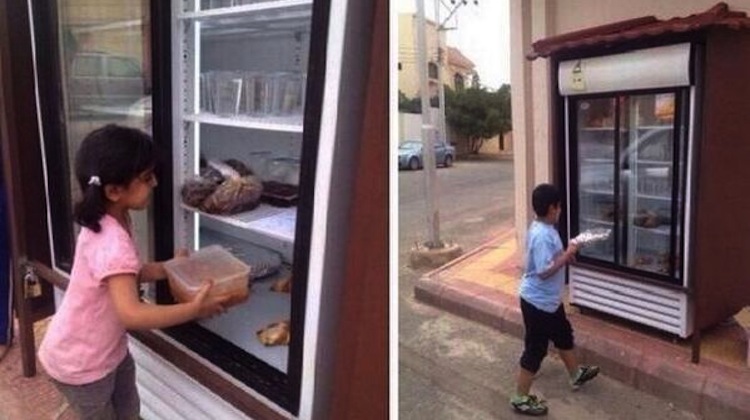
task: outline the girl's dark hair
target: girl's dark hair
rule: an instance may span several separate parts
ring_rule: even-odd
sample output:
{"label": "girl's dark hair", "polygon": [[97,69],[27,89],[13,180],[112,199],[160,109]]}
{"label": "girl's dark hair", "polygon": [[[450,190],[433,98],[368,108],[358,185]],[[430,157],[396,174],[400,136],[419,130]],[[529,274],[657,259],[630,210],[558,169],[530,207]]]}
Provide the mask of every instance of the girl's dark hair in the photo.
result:
{"label": "girl's dark hair", "polygon": [[537,216],[542,217],[546,216],[551,205],[556,205],[561,203],[561,197],[557,188],[550,184],[540,184],[532,191],[532,203],[533,209]]}
{"label": "girl's dark hair", "polygon": [[[75,162],[75,173],[82,195],[81,200],[74,207],[74,219],[80,225],[96,232],[101,231],[100,220],[105,215],[107,199],[104,192],[104,186],[108,184],[122,186],[127,186],[141,173],[156,166],[158,159],[157,149],[149,135],[137,129],[111,124],[90,132],[82,142],[77,152]],[[90,182],[93,177],[98,177],[99,185]]]}

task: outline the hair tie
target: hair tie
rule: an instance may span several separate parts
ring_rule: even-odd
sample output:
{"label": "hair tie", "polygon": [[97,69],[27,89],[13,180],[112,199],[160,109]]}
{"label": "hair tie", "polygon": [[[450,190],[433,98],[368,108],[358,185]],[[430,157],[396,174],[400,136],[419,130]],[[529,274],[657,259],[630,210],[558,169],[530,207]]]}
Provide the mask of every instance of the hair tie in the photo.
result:
{"label": "hair tie", "polygon": [[99,177],[97,176],[91,176],[88,182],[88,186],[89,185],[101,186],[101,182]]}

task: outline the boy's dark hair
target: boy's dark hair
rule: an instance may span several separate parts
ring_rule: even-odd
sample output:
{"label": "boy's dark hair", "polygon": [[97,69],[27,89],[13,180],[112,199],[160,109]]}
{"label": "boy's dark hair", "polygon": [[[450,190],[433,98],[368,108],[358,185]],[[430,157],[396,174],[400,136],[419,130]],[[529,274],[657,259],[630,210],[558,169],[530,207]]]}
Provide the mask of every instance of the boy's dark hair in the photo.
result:
{"label": "boy's dark hair", "polygon": [[561,197],[557,188],[550,184],[540,184],[533,189],[532,196],[532,204],[535,214],[539,217],[545,217],[547,214],[550,206],[561,203]]}
{"label": "boy's dark hair", "polygon": [[[150,136],[141,130],[110,124],[89,133],[83,140],[77,152],[75,160],[75,173],[81,192],[81,199],[74,207],[74,218],[77,223],[96,232],[102,230],[99,222],[106,212],[107,201],[103,187],[108,184],[122,186],[126,186],[141,173],[156,166],[158,158],[157,150]],[[93,176],[99,178],[98,184],[91,182]]]}

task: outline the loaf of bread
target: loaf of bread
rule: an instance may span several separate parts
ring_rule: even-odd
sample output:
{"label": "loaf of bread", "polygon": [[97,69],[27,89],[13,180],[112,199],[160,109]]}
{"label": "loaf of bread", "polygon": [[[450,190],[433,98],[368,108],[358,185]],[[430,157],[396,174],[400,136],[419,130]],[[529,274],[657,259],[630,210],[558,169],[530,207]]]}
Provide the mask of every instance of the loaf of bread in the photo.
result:
{"label": "loaf of bread", "polygon": [[275,292],[284,293],[291,293],[292,281],[292,277],[290,272],[290,274],[278,279],[271,285],[270,290]]}
{"label": "loaf of bread", "polygon": [[257,331],[256,334],[260,342],[266,346],[288,345],[290,341],[290,321],[282,321],[268,325],[268,326]]}

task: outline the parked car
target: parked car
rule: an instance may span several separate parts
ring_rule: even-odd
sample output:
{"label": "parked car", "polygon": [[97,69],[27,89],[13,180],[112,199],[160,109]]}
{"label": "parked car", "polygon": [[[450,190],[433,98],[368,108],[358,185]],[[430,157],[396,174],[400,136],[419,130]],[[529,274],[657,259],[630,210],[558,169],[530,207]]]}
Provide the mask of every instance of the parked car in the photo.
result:
{"label": "parked car", "polygon": [[70,78],[70,93],[73,109],[77,111],[88,110],[92,107],[120,107],[125,110],[145,96],[144,79],[140,63],[132,57],[99,52],[78,52],[72,59]]}
{"label": "parked car", "polygon": [[[641,177],[646,176],[653,178],[670,179],[671,175],[670,167],[672,158],[673,130],[671,126],[668,127],[649,127],[639,129],[639,137],[619,154],[620,182],[626,182],[633,176],[631,171],[633,163],[638,159],[650,163],[641,167],[643,173],[634,175]],[[580,166],[579,181],[579,188],[586,190],[613,191],[615,180],[615,169],[613,160],[614,148],[608,136],[603,141],[595,142],[580,143],[580,156],[588,158],[588,162],[584,161]],[[609,132],[604,134],[611,136]]]}
{"label": "parked car", "polygon": [[[415,170],[423,167],[423,156],[422,152],[423,144],[420,140],[409,140],[400,144],[398,149],[399,161],[399,169],[407,169]],[[455,156],[455,148],[450,144],[443,142],[436,142],[434,146],[435,152],[435,160],[437,165],[442,165],[446,167],[452,166]]]}

